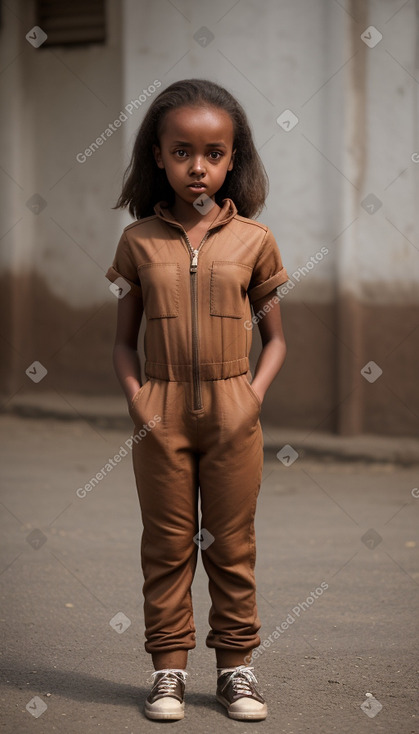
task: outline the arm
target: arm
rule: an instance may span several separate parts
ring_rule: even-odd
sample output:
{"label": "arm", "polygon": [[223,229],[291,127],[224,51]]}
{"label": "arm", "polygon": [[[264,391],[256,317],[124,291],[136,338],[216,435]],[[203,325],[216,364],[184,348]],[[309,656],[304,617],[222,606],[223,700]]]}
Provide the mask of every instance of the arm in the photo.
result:
{"label": "arm", "polygon": [[116,374],[124,392],[129,403],[141,386],[141,377],[140,364],[137,349],[138,334],[143,313],[141,299],[129,292],[123,298],[118,301],[117,328],[113,352],[113,363]]}
{"label": "arm", "polygon": [[[262,402],[268,388],[284,363],[286,354],[286,347],[285,338],[283,332],[281,315],[279,303],[271,303],[269,311],[258,321],[258,325],[261,336],[263,347],[256,366],[252,386]],[[276,295],[276,289],[253,304],[255,313],[258,311]]]}

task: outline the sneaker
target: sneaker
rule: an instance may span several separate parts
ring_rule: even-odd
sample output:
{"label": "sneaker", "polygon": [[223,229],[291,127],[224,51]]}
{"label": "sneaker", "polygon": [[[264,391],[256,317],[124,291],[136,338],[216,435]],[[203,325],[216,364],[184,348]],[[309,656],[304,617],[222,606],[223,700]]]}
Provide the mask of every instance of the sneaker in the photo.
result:
{"label": "sneaker", "polygon": [[145,714],[147,718],[155,720],[179,720],[184,718],[184,701],[183,701],[187,672],[182,669],[161,669],[163,670],[154,671],[152,675],[153,687],[145,702]]}
{"label": "sneaker", "polygon": [[238,720],[262,720],[266,718],[267,714],[267,706],[263,697],[256,689],[257,680],[252,672],[253,668],[241,665],[231,672],[226,672],[218,676],[217,685],[216,698],[221,704],[227,708],[228,716],[233,719]]}

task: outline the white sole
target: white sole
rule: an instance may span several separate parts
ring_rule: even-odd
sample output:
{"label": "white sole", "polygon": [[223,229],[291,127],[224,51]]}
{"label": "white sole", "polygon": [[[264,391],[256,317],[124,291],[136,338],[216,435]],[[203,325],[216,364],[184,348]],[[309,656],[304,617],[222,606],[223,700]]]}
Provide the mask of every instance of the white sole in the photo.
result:
{"label": "white sole", "polygon": [[258,712],[253,712],[249,713],[243,712],[243,713],[235,711],[231,712],[229,710],[229,704],[227,700],[220,694],[216,694],[216,697],[219,703],[220,703],[226,708],[229,717],[235,720],[262,720],[266,719],[267,715],[267,706],[268,705],[264,704],[262,709]]}
{"label": "white sole", "polygon": [[184,718],[184,703],[181,704],[182,709],[177,711],[169,712],[171,711],[160,712],[152,708],[153,704],[149,704],[146,700],[144,712],[147,718],[154,720],[180,720]]}

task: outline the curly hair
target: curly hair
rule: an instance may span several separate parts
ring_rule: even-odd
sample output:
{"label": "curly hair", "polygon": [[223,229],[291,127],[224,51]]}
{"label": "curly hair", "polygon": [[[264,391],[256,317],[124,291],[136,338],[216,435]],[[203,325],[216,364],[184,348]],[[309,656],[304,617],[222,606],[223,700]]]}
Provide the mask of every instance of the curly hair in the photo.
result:
{"label": "curly hair", "polygon": [[268,176],[254,144],[250,127],[245,113],[241,105],[226,89],[211,81],[203,79],[186,79],[173,83],[159,94],[152,102],[138,130],[129,164],[124,173],[122,191],[113,209],[128,207],[129,212],[134,218],[138,219],[153,215],[156,203],[163,200],[171,206],[174,202],[174,192],[167,179],[165,170],[158,167],[154,158],[152,145],[159,145],[159,139],[165,115],[171,110],[183,107],[212,107],[227,111],[233,123],[235,156],[233,169],[228,171],[223,184],[215,196],[216,203],[220,206],[224,198],[231,198],[235,204],[240,215],[249,218],[259,215],[263,207],[268,193]]}

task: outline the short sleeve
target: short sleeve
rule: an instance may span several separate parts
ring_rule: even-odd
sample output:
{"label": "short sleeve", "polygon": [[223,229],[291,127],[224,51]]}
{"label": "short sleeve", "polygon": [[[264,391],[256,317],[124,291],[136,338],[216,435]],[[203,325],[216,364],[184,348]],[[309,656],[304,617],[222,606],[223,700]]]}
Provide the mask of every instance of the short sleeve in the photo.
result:
{"label": "short sleeve", "polygon": [[288,275],[282,263],[281,255],[275,240],[271,231],[268,228],[260,248],[249,285],[248,292],[249,300],[252,303],[263,297],[288,280]]}
{"label": "short sleeve", "polygon": [[113,262],[104,276],[113,283],[121,276],[130,285],[132,293],[137,296],[142,297],[142,292],[136,266],[131,253],[128,241],[125,230],[119,241]]}

